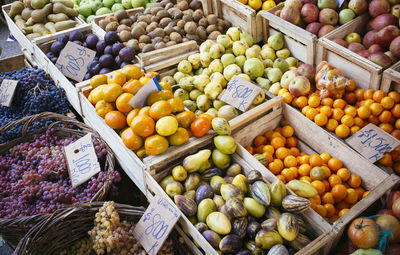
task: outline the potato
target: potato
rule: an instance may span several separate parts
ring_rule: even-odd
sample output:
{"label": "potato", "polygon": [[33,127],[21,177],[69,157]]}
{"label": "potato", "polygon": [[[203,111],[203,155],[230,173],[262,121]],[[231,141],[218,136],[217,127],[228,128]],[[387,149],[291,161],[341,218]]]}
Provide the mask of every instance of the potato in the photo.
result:
{"label": "potato", "polygon": [[172,26],[168,26],[164,28],[164,32],[166,35],[170,35],[173,31],[174,33],[174,30]]}
{"label": "potato", "polygon": [[120,38],[122,42],[128,42],[131,38],[132,40],[132,35],[131,35],[130,31],[124,30],[120,32],[119,35]]}
{"label": "potato", "polygon": [[139,43],[146,43],[146,44],[151,42],[151,40],[150,36],[146,35],[141,35],[139,38]]}
{"label": "potato", "polygon": [[177,8],[175,7],[170,9],[169,8],[168,12],[171,17],[171,18],[175,19],[179,19],[183,17],[183,12]]}
{"label": "potato", "polygon": [[116,21],[114,22],[118,21],[116,17],[114,16],[107,16],[105,19],[106,22],[111,23],[109,22],[113,22]]}
{"label": "potato", "polygon": [[206,29],[202,26],[198,26],[200,27],[197,27],[196,33],[198,34],[200,39],[202,40],[206,40],[207,38],[207,34]]}
{"label": "potato", "polygon": [[104,31],[108,23],[107,21],[103,19],[104,20],[100,20],[99,23],[99,25]]}
{"label": "potato", "polygon": [[161,49],[166,47],[166,43],[162,42],[159,42],[155,44],[155,49]]}
{"label": "potato", "polygon": [[154,7],[154,3],[153,5],[150,9],[151,16],[152,15],[156,15],[160,10],[164,10],[163,9],[162,7]]}
{"label": "potato", "polygon": [[186,23],[184,20],[180,20],[177,22],[177,26],[181,28],[185,28],[184,27]]}
{"label": "potato", "polygon": [[161,28],[165,28],[172,20],[170,19],[172,18],[166,17],[162,19],[161,19],[159,23],[159,25]]}
{"label": "potato", "polygon": [[154,22],[153,22],[147,26],[146,29],[146,33],[149,33],[156,29],[158,26],[158,24]]}
{"label": "potato", "polygon": [[209,33],[208,39],[212,40],[216,40],[219,35],[221,35],[221,32],[217,31],[213,31],[210,35]]}
{"label": "potato", "polygon": [[178,9],[182,10],[183,11],[188,9],[189,7],[189,5],[187,1],[180,1],[177,5]]}
{"label": "potato", "polygon": [[129,17],[127,12],[125,11],[127,10],[120,10],[116,12],[115,13],[114,15],[118,21],[122,21],[121,20]]}
{"label": "potato", "polygon": [[145,31],[142,26],[136,26],[132,29],[131,34],[134,39],[139,39],[140,37],[141,36],[146,33],[145,32]]}
{"label": "potato", "polygon": [[118,22],[112,22],[108,24],[105,29],[106,32],[112,31],[116,31],[118,27]]}
{"label": "potato", "polygon": [[123,19],[120,21],[120,24],[125,24],[123,25],[131,26],[133,23],[131,19],[127,18]]}
{"label": "potato", "polygon": [[148,24],[152,23],[151,22],[151,15],[142,15],[144,16],[140,16],[138,20],[139,21],[143,21],[147,23]]}
{"label": "potato", "polygon": [[188,21],[185,25],[184,29],[187,34],[195,34],[196,32],[197,27],[195,22],[191,21],[189,23]]}
{"label": "potato", "polygon": [[215,25],[209,25],[206,29],[207,33],[210,34],[215,31],[217,30],[217,26]]}
{"label": "potato", "polygon": [[171,40],[176,42],[177,43],[181,43],[182,41],[182,37],[180,33],[176,32],[171,32],[169,36]]}
{"label": "potato", "polygon": [[173,3],[168,3],[165,7],[166,11],[167,10],[171,8],[175,6],[174,5]]}
{"label": "potato", "polygon": [[154,44],[155,46],[155,44],[160,42],[164,42],[163,38],[161,37],[157,37],[152,39],[152,44]]}
{"label": "potato", "polygon": [[119,33],[125,30],[126,32],[127,30],[130,34],[131,31],[130,27],[123,24],[119,25],[117,29],[117,33]]}
{"label": "potato", "polygon": [[138,40],[134,39],[129,40],[126,44],[126,46],[131,48],[135,50],[136,51],[140,50],[139,45],[139,44]]}
{"label": "potato", "polygon": [[155,50],[155,47],[151,44],[147,44],[143,47],[142,51],[143,53],[148,52]]}
{"label": "potato", "polygon": [[193,14],[193,18],[195,22],[200,22],[198,21],[204,17],[203,11],[199,9],[200,10],[196,10]]}
{"label": "potato", "polygon": [[163,29],[158,27],[148,34],[151,38],[162,37],[164,37],[165,34]]}
{"label": "potato", "polygon": [[168,11],[166,10],[160,10],[156,15],[159,19],[160,21],[162,18],[169,17],[170,17],[170,15]]}
{"label": "potato", "polygon": [[208,22],[210,25],[213,25],[218,23],[218,17],[216,15],[212,14],[211,14],[207,16]]}
{"label": "potato", "polygon": [[185,14],[182,18],[183,20],[187,22],[192,21],[193,21],[193,16],[188,14]]}
{"label": "potato", "polygon": [[192,0],[189,5],[189,8],[194,10],[199,9],[203,6],[202,5],[200,1],[196,0]]}
{"label": "potato", "polygon": [[207,27],[208,25],[208,21],[206,17],[202,17],[199,21],[198,24],[200,26]]}

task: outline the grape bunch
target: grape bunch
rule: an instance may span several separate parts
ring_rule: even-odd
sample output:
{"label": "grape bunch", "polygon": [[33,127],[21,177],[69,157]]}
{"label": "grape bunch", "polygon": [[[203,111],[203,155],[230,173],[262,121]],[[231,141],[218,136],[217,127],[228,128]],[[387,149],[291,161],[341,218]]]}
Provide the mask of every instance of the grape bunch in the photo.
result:
{"label": "grape bunch", "polygon": [[[31,68],[24,68],[10,72],[0,73],[0,84],[5,79],[17,80],[18,82],[11,106],[9,108],[0,104],[0,127],[11,121],[14,121],[23,117],[32,115],[47,111],[62,114],[66,114],[69,110],[70,105],[66,97],[63,89],[56,86],[51,78],[43,70],[36,67]],[[2,143],[16,138],[21,135],[22,125],[20,125],[15,128],[7,131],[0,134],[0,143]],[[30,126],[28,131],[32,131],[49,125],[52,121],[49,119],[45,119],[41,120],[37,120]]]}
{"label": "grape bunch", "polygon": [[[0,218],[8,219],[23,216],[29,216],[41,213],[51,213],[65,205],[89,201],[106,182],[113,183],[120,181],[120,174],[116,171],[106,172],[102,171],[93,177],[88,181],[76,187],[72,187],[66,160],[62,148],[79,139],[75,136],[67,137],[61,137],[54,135],[54,129],[48,129],[46,133],[29,142],[20,143],[9,149],[7,152],[0,156]],[[94,148],[101,166],[104,166],[105,158],[107,153],[104,143],[93,139]]]}

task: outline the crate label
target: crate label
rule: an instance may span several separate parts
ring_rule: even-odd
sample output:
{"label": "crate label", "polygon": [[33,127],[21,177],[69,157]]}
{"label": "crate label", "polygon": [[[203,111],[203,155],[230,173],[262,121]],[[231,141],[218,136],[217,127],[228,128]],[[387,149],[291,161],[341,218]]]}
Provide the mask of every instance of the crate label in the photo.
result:
{"label": "crate label", "polygon": [[72,186],[76,187],[90,179],[91,177],[100,172],[100,165],[98,161],[94,146],[92,142],[91,133],[89,133],[73,143],[69,145],[64,147],[64,151],[67,162],[71,180]]}
{"label": "crate label", "polygon": [[338,6],[340,8],[344,2],[346,0],[337,0]]}
{"label": "crate label", "polygon": [[227,88],[222,92],[218,98],[223,101],[233,106],[239,110],[243,112],[247,110],[254,100],[259,94],[261,90],[261,88],[242,78],[238,76],[234,76],[229,82]]}
{"label": "crate label", "polygon": [[139,90],[134,96],[128,103],[129,104],[134,108],[141,108],[145,106],[149,95],[154,92],[160,91],[162,90],[156,78],[154,77],[150,80],[142,87]]}
{"label": "crate label", "polygon": [[8,107],[11,105],[18,82],[19,81],[15,80],[4,79],[1,84],[0,89],[0,104],[4,106]]}
{"label": "crate label", "polygon": [[87,67],[90,62],[95,58],[96,52],[92,50],[79,45],[75,43],[69,41],[61,52],[59,57],[56,63],[57,68],[67,77],[79,82],[83,80],[85,75],[87,72]]}
{"label": "crate label", "polygon": [[157,194],[150,203],[140,220],[136,225],[134,230],[134,234],[137,240],[138,240],[149,255],[155,255],[163,245],[169,234],[178,220],[180,215],[177,209],[169,204],[166,200],[162,198]]}
{"label": "crate label", "polygon": [[394,137],[384,131],[375,125],[370,123],[350,137],[346,141],[350,146],[358,152],[370,162],[373,163],[377,161],[383,157],[385,152],[390,152],[400,145],[400,141]]}

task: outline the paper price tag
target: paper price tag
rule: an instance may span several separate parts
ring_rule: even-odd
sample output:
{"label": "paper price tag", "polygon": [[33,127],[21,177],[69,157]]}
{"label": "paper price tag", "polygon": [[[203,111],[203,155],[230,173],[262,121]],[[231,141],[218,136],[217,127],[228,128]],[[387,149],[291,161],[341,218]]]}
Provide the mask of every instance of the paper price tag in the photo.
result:
{"label": "paper price tag", "polygon": [[4,106],[8,107],[11,105],[15,90],[19,81],[13,80],[4,79],[1,84],[0,89],[0,104]]}
{"label": "paper price tag", "polygon": [[150,80],[142,87],[139,90],[134,96],[128,103],[129,104],[134,108],[141,108],[145,106],[148,97],[151,93],[162,90],[160,85],[155,77],[154,77]]}
{"label": "paper price tag", "polygon": [[92,50],[79,45],[75,43],[69,41],[61,52],[59,57],[56,63],[57,68],[67,77],[79,82],[83,80],[85,75],[87,72],[87,67],[90,62],[95,58],[96,52]]}
{"label": "paper price tag", "polygon": [[385,152],[389,152],[393,150],[400,145],[400,141],[394,137],[384,131],[375,125],[370,123],[346,140],[347,143],[369,161],[373,163],[382,158]]}
{"label": "paper price tag", "polygon": [[90,133],[83,137],[68,146],[64,147],[64,152],[67,160],[72,186],[75,187],[85,182],[100,171],[100,165],[97,158],[92,141]]}
{"label": "paper price tag", "polygon": [[233,106],[239,110],[243,112],[247,110],[254,100],[257,97],[261,90],[261,88],[242,78],[238,76],[234,76],[229,82],[227,88],[220,94],[219,99]]}
{"label": "paper price tag", "polygon": [[134,230],[134,234],[137,240],[138,240],[149,255],[155,255],[163,245],[169,234],[178,220],[179,219],[179,215],[178,211],[165,200],[156,194],[143,215],[140,220],[136,225]]}

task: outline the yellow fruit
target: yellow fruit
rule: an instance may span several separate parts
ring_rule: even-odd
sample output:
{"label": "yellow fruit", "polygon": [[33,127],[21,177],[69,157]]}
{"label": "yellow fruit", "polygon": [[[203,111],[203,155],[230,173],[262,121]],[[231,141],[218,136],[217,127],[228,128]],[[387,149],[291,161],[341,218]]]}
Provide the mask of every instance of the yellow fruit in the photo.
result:
{"label": "yellow fruit", "polygon": [[259,10],[260,9],[262,5],[262,1],[260,0],[249,0],[248,3],[249,6],[255,10]]}
{"label": "yellow fruit", "polygon": [[101,85],[95,88],[90,92],[89,96],[94,103],[98,103],[97,102],[104,99],[103,87],[104,88],[108,85]]}
{"label": "yellow fruit", "polygon": [[174,146],[178,146],[182,144],[187,142],[189,139],[189,132],[185,129],[181,127],[178,127],[177,131],[172,135],[168,137],[168,141],[170,145]]}
{"label": "yellow fruit", "polygon": [[166,116],[159,119],[156,124],[156,132],[160,135],[164,136],[168,136],[172,135],[177,131],[178,127],[178,122],[174,117],[170,116]]}
{"label": "yellow fruit", "polygon": [[105,101],[106,100],[101,100],[96,103],[95,108],[97,113],[100,117],[104,118],[107,113],[114,110],[114,108],[112,104]]}
{"label": "yellow fruit", "polygon": [[242,3],[243,4],[247,4],[247,0],[237,0],[237,1]]}
{"label": "yellow fruit", "polygon": [[110,102],[115,102],[118,97],[119,96],[121,95],[123,91],[121,86],[115,83],[113,83],[106,85],[103,89],[103,97],[105,101]]}
{"label": "yellow fruit", "polygon": [[125,113],[129,113],[133,108],[129,103],[133,96],[131,93],[123,93],[117,98],[116,103],[116,108],[121,112]]}
{"label": "yellow fruit", "polygon": [[175,167],[174,167],[172,171],[172,175],[175,180],[178,181],[185,181],[187,177],[187,172],[184,168],[184,167],[180,165]]}
{"label": "yellow fruit", "polygon": [[106,84],[107,84],[107,76],[104,74],[100,74],[93,76],[90,80],[90,85],[94,88],[95,88],[101,85]]}
{"label": "yellow fruit", "polygon": [[262,4],[262,10],[268,10],[276,6],[276,3],[274,1],[270,0],[266,1]]}

